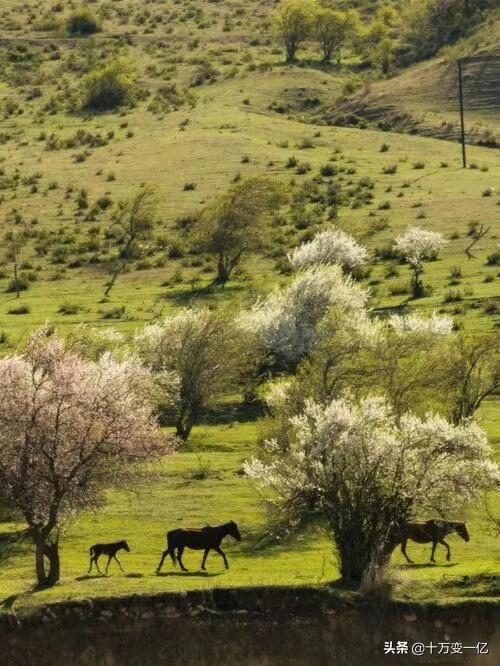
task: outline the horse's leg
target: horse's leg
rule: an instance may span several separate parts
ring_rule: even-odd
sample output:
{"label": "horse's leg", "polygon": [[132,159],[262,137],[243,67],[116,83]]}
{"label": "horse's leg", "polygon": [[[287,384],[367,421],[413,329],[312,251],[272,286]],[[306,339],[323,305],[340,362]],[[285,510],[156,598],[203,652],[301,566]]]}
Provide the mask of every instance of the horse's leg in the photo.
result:
{"label": "horse's leg", "polygon": [[165,559],[170,552],[169,549],[163,551],[161,559],[159,564],[156,570],[156,573],[159,573],[161,569]]}
{"label": "horse's leg", "polygon": [[118,564],[122,572],[124,572],[124,570],[119,559],[117,554],[115,552],[114,558]]}
{"label": "horse's leg", "polygon": [[447,561],[450,561],[451,557],[451,551],[449,545],[443,540],[445,539],[440,539],[439,542],[442,545],[446,547],[447,551],[447,555],[446,557]]}
{"label": "horse's leg", "polygon": [[90,564],[88,572],[89,575],[90,573],[91,572],[94,561],[94,556],[91,556],[90,559]]}
{"label": "horse's leg", "polygon": [[435,552],[437,545],[437,540],[433,540],[433,542],[431,554],[430,561],[434,563],[435,563],[435,557],[434,559]]}
{"label": "horse's leg", "polygon": [[216,552],[218,552],[222,557],[224,561],[225,568],[228,569],[229,567],[227,559],[225,554],[220,547],[215,548]]}
{"label": "horse's leg", "polygon": [[179,546],[177,552],[177,560],[182,570],[182,571],[187,572],[188,570],[184,565],[182,562],[182,555],[184,551],[185,546]]}
{"label": "horse's leg", "polygon": [[108,561],[106,567],[105,573],[107,574],[108,572],[109,567],[112,557],[112,555],[109,555],[108,557]]}
{"label": "horse's leg", "polygon": [[95,563],[97,570],[98,571],[101,576],[102,574],[102,572],[99,567],[98,564],[99,555],[96,555],[95,558]]}
{"label": "horse's leg", "polygon": [[202,562],[201,567],[202,570],[206,570],[205,563],[210,550],[210,548],[206,548],[204,552],[203,558]]}
{"label": "horse's leg", "polygon": [[408,563],[413,564],[413,562],[408,556],[406,551],[407,543],[407,539],[403,539],[403,540],[401,543],[401,551]]}

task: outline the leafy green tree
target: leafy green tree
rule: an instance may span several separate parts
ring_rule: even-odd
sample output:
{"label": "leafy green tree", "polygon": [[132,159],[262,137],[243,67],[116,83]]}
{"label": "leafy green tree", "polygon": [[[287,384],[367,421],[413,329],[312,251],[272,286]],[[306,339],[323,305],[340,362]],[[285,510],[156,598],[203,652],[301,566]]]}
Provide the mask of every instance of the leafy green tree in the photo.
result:
{"label": "leafy green tree", "polygon": [[320,45],[323,55],[324,62],[330,62],[334,53],[336,53],[338,62],[340,65],[341,57],[341,51],[344,46],[355,29],[357,18],[357,13],[352,11],[345,12],[336,10],[329,7],[319,7],[315,13],[314,18],[314,34]]}
{"label": "leafy green tree", "polygon": [[295,61],[297,52],[302,42],[312,36],[314,25],[314,19],[316,11],[316,3],[311,0],[289,0],[280,6],[274,15],[274,30],[277,37],[284,45],[286,54],[286,62],[291,63]]}
{"label": "leafy green tree", "polygon": [[449,347],[446,366],[447,394],[450,400],[450,418],[455,423],[462,423],[473,417],[485,399],[494,394],[500,390],[500,333],[496,330],[488,332],[478,332],[460,331]]}
{"label": "leafy green tree", "polygon": [[247,339],[237,327],[228,313],[206,308],[184,310],[157,323],[147,326],[135,336],[136,351],[144,365],[152,372],[157,389],[158,403],[163,415],[174,422],[178,436],[187,441],[193,427],[208,408],[214,408],[220,399],[237,389],[240,376],[251,360],[251,354]]}
{"label": "leafy green tree", "polygon": [[67,31],[70,35],[77,36],[84,36],[93,34],[100,31],[101,27],[98,20],[90,10],[84,8],[75,11],[67,18]]}
{"label": "leafy green tree", "polygon": [[191,232],[192,239],[197,248],[213,254],[217,257],[217,274],[216,283],[225,284],[245,253],[256,249],[261,245],[263,237],[263,224],[266,214],[276,210],[286,199],[284,188],[276,181],[263,176],[249,177],[232,186],[227,193],[222,195],[195,220]]}
{"label": "leafy green tree", "polygon": [[22,250],[26,246],[27,237],[24,231],[20,232],[8,231],[4,237],[5,257],[8,262],[12,264],[13,278],[8,290],[16,293],[16,298],[20,298],[20,293],[23,287],[19,274],[19,263]]}
{"label": "leafy green tree", "polygon": [[111,266],[111,279],[107,285],[105,295],[109,295],[117,279],[126,267],[132,256],[132,251],[135,243],[140,240],[146,240],[151,237],[156,204],[154,190],[150,187],[143,185],[131,199],[119,202],[116,210],[112,218],[112,228],[122,246],[118,256]]}

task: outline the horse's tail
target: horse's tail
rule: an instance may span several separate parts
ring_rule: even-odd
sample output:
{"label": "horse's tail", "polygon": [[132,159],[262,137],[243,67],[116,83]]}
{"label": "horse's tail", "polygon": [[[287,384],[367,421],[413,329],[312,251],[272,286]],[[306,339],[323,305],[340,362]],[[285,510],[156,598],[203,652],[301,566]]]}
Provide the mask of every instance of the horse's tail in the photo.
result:
{"label": "horse's tail", "polygon": [[94,557],[95,553],[95,546],[91,546],[89,550],[89,555],[91,558]]}
{"label": "horse's tail", "polygon": [[167,533],[167,538],[168,552],[172,560],[174,566],[176,566],[177,561],[175,556],[174,549],[175,545],[174,545],[171,533]]}

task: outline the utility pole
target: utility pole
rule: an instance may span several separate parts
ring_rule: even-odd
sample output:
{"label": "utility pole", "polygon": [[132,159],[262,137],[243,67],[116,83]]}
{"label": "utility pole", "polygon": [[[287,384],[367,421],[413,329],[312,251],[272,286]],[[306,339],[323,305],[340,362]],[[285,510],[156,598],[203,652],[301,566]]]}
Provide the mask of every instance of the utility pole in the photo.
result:
{"label": "utility pole", "polygon": [[461,134],[462,154],[462,158],[463,168],[466,168],[467,164],[466,155],[465,136],[464,117],[463,91],[462,76],[462,61],[460,58],[458,61],[458,68],[459,90],[460,113],[461,123]]}

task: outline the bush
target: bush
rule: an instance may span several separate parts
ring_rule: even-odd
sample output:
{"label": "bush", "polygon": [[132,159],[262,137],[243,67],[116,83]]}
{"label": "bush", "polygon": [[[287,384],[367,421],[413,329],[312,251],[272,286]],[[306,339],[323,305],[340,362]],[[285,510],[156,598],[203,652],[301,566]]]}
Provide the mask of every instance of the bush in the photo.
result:
{"label": "bush", "polygon": [[89,35],[100,31],[101,29],[100,25],[96,17],[88,10],[82,9],[74,12],[70,15],[67,21],[67,32],[71,35]]}
{"label": "bush", "polygon": [[29,287],[29,281],[28,277],[24,275],[19,275],[16,282],[15,279],[10,280],[7,286],[6,291],[8,293],[14,293],[22,291],[26,291]]}
{"label": "bush", "polygon": [[101,111],[110,110],[128,103],[132,102],[132,83],[123,66],[117,63],[114,63],[102,69],[92,72],[84,79],[83,86],[83,92],[82,109],[87,109]]}
{"label": "bush", "polygon": [[30,313],[30,307],[26,305],[21,305],[16,307],[15,307],[8,310],[8,314],[15,315],[22,315]]}

